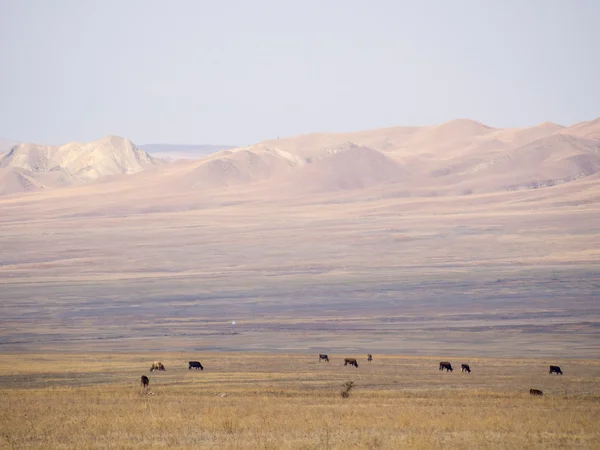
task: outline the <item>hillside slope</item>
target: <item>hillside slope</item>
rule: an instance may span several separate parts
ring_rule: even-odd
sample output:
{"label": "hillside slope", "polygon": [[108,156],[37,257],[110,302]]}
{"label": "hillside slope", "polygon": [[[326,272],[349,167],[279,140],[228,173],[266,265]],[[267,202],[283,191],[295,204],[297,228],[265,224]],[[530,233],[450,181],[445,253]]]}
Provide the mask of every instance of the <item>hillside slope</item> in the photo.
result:
{"label": "hillside slope", "polygon": [[113,136],[109,136],[99,140],[88,143],[70,143],[60,146],[45,146],[29,143],[16,145],[0,159],[0,168],[4,173],[0,179],[0,193],[13,193],[58,187],[88,182],[96,180],[106,176],[137,173],[158,165],[163,164],[160,160],[153,158],[143,151],[139,149],[129,140]]}

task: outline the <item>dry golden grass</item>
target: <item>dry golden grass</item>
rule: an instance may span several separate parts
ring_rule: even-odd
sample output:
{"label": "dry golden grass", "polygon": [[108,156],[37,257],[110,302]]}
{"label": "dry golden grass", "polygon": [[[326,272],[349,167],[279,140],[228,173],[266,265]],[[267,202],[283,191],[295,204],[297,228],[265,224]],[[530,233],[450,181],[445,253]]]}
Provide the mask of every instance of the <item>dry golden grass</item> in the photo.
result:
{"label": "dry golden grass", "polygon": [[[549,376],[547,366],[554,361],[530,359],[450,359],[456,367],[468,361],[474,371],[470,374],[438,372],[438,358],[387,356],[375,355],[373,363],[366,363],[366,355],[331,355],[331,363],[319,363],[317,355],[233,354],[112,354],[0,355],[0,447],[5,448],[294,448],[508,448],[600,448],[600,361],[584,360],[560,361],[565,376]],[[187,371],[188,359],[199,359],[206,368],[203,372]],[[153,359],[164,361],[167,372],[148,373]],[[344,382],[352,380],[356,386],[346,400],[340,394]],[[343,356],[358,357],[359,368],[343,367]],[[145,394],[138,381],[144,373],[150,377],[150,390]],[[530,397],[529,388],[543,389],[544,397]]]}

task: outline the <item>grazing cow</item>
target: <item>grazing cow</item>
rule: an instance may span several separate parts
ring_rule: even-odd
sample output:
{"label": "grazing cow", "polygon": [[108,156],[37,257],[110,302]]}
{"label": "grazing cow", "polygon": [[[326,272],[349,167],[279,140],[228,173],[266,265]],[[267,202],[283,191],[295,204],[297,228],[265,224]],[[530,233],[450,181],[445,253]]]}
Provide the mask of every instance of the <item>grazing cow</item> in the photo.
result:
{"label": "grazing cow", "polygon": [[151,366],[150,370],[151,372],[155,370],[161,371],[165,371],[166,370],[163,364],[159,361],[155,361]]}
{"label": "grazing cow", "polygon": [[444,370],[452,372],[453,370],[452,366],[451,366],[450,362],[446,362],[444,361],[439,363],[439,370],[442,371]]}
{"label": "grazing cow", "polygon": [[201,363],[197,361],[189,361],[189,369],[190,371],[193,367],[194,368],[197,370],[203,370],[203,367]]}
{"label": "grazing cow", "polygon": [[465,372],[470,373],[471,371],[470,366],[467,364],[461,364],[461,372]]}
{"label": "grazing cow", "polygon": [[372,354],[367,354],[367,361],[370,362],[373,360]]}
{"label": "grazing cow", "polygon": [[348,365],[355,366],[357,369],[358,367],[358,363],[356,359],[352,358],[345,358],[344,362],[344,366]]}
{"label": "grazing cow", "polygon": [[549,374],[556,373],[558,376],[558,374],[563,375],[563,372],[562,372],[560,367],[558,366],[550,365],[549,368]]}
{"label": "grazing cow", "polygon": [[329,359],[327,354],[319,354],[319,363],[322,360],[329,362]]}
{"label": "grazing cow", "polygon": [[142,377],[141,375],[141,383],[142,387],[146,390],[148,388],[149,382],[149,378],[147,376],[143,375]]}
{"label": "grazing cow", "polygon": [[543,394],[544,393],[540,390],[536,389],[530,389],[529,394],[530,392],[530,395],[538,396],[542,396]]}

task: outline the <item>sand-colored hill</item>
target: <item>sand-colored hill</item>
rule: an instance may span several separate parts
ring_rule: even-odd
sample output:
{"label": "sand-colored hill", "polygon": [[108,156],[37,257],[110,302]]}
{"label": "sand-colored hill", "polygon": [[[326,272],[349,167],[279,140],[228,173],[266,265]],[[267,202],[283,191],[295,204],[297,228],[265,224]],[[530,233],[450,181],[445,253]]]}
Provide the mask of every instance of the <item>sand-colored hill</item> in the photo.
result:
{"label": "sand-colored hill", "polygon": [[460,119],[429,127],[397,127],[346,133],[317,133],[262,142],[251,146],[224,150],[193,161],[182,161],[165,166],[123,138],[109,137],[87,144],[73,143],[58,147],[21,144],[0,159],[0,167],[19,171],[2,177],[0,193],[17,193],[23,190],[47,189],[97,180],[111,175],[139,173],[154,168],[147,176],[131,177],[129,189],[146,188],[150,184],[160,191],[185,194],[188,190],[201,191],[225,190],[245,186],[262,191],[265,196],[301,195],[330,192],[369,189],[386,185],[391,191],[390,195],[430,196],[461,195],[537,188],[572,182],[595,174],[598,170],[598,145],[600,134],[600,119],[565,127],[549,122],[526,128],[504,129],[494,128],[472,120]]}
{"label": "sand-colored hill", "polygon": [[570,128],[548,122],[522,129],[496,129],[471,120],[460,119],[432,127],[399,127],[348,133],[317,133],[295,137],[271,140],[251,146],[220,152],[199,161],[188,164],[179,164],[165,171],[165,176],[157,176],[155,182],[166,190],[195,189],[211,190],[253,185],[275,196],[298,195],[364,189],[385,185],[406,196],[457,195],[543,187],[572,181],[596,173],[595,141],[579,136],[583,128],[579,124],[574,135],[569,133]]}
{"label": "sand-colored hill", "polygon": [[221,151],[204,159],[186,164],[182,163],[174,165],[166,170],[163,177],[158,177],[157,181],[165,190],[190,189],[214,189],[262,182],[273,178],[284,177],[295,169],[306,164],[306,161],[285,151],[265,145],[259,144],[253,146]]}
{"label": "sand-colored hill", "polygon": [[469,193],[499,192],[526,189],[536,189],[574,181],[597,174],[600,170],[600,142],[563,134],[553,134],[508,151],[503,151],[490,158],[474,163],[451,167],[438,173],[436,184],[446,186],[450,194]]}
{"label": "sand-colored hill", "polygon": [[565,134],[570,134],[576,136],[592,139],[600,140],[600,118],[596,118],[598,119],[582,122],[577,124],[564,130]]}
{"label": "sand-colored hill", "polygon": [[403,181],[407,174],[400,164],[379,151],[352,143],[352,142],[323,149],[312,158],[309,163],[295,171],[284,181],[286,188],[296,193],[304,192],[309,193],[351,190],[361,189],[378,185]]}
{"label": "sand-colored hill", "polygon": [[5,195],[23,192],[37,191],[43,189],[43,185],[33,178],[27,175],[25,171],[19,169],[7,168],[0,168],[0,195]]}
{"label": "sand-colored hill", "polygon": [[156,166],[160,161],[151,157],[128,140],[120,137],[110,136],[90,143],[70,143],[60,146],[44,146],[28,143],[16,145],[0,159],[0,168],[11,175],[5,175],[6,179],[0,184],[0,192],[11,193],[52,188],[87,182],[111,175],[128,174],[138,173],[150,167]]}

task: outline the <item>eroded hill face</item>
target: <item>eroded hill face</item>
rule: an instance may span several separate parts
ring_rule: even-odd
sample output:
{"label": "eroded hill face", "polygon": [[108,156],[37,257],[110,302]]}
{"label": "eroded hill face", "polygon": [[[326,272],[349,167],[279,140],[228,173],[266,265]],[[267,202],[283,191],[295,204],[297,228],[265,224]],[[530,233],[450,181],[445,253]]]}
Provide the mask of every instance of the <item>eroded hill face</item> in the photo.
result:
{"label": "eroded hill face", "polygon": [[16,145],[0,159],[0,193],[8,194],[21,192],[60,187],[93,181],[110,175],[131,174],[137,173],[145,170],[149,167],[156,166],[160,162],[135,146],[131,141],[118,137],[111,136],[89,143],[71,143],[60,146],[44,146],[28,143]]}

